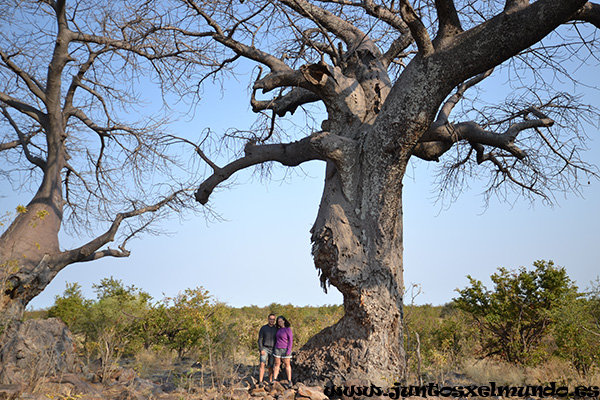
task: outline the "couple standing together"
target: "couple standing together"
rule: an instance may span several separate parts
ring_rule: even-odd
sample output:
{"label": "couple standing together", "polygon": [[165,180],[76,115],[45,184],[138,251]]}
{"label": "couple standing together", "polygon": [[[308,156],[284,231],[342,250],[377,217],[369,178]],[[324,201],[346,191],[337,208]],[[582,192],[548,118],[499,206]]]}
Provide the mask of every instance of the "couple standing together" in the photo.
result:
{"label": "couple standing together", "polygon": [[258,345],[260,353],[259,380],[259,385],[264,385],[263,381],[265,370],[265,365],[268,369],[268,373],[269,381],[276,380],[280,371],[282,360],[287,377],[288,383],[283,386],[291,387],[291,379],[292,373],[291,364],[293,336],[291,326],[288,320],[282,316],[277,317],[271,313],[268,317],[268,324],[262,326],[259,332]]}

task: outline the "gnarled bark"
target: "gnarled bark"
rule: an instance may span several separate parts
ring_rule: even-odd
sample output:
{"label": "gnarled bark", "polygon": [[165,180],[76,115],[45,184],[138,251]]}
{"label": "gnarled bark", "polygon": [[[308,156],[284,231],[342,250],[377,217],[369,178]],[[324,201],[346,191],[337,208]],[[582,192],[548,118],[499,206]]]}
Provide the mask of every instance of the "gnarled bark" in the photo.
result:
{"label": "gnarled bark", "polygon": [[324,330],[308,341],[297,356],[295,369],[300,380],[340,384],[349,379],[358,378],[367,379],[377,385],[401,376],[404,363],[402,340],[402,305],[403,293],[401,183],[401,175],[389,176],[381,169],[377,174],[371,174],[356,168],[357,177],[360,182],[355,193],[347,193],[343,188],[339,173],[329,163],[324,192],[316,223],[312,229],[313,253],[315,265],[320,271],[321,282],[324,289],[331,284],[343,293],[345,314],[337,324]]}

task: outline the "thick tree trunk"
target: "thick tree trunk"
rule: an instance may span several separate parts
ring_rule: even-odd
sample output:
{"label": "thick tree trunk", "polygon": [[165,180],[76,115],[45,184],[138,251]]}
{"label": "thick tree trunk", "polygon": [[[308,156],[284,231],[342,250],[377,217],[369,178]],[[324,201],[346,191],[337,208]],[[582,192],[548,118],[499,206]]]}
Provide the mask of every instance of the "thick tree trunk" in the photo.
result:
{"label": "thick tree trunk", "polygon": [[0,238],[0,326],[20,319],[28,303],[46,287],[60,269],[53,268],[52,257],[60,253],[58,238],[62,217],[62,199],[59,179],[57,185],[50,183],[45,179],[36,195],[26,207],[26,211],[20,213]]}
{"label": "thick tree trunk", "polygon": [[[382,385],[400,377],[404,364],[404,356],[402,344],[402,302],[403,292],[401,184],[404,166],[398,167],[398,160],[368,157],[368,153],[362,156],[361,168],[355,168],[355,176],[342,179],[333,164],[328,164],[325,188],[317,220],[312,230],[314,265],[320,270],[322,287],[331,284],[341,291],[344,297],[345,315],[339,322],[316,335],[299,352],[295,368],[298,379],[315,382],[340,384],[354,378],[368,379],[372,383]],[[355,180],[354,188],[342,184],[342,180]],[[383,168],[383,163],[395,163],[397,168]]]}
{"label": "thick tree trunk", "polygon": [[62,172],[66,159],[64,143],[67,136],[65,130],[66,121],[62,111],[61,97],[62,85],[62,72],[70,58],[68,48],[69,42],[64,0],[60,0],[53,4],[56,14],[59,28],[51,62],[48,67],[48,73],[43,97],[46,113],[37,115],[38,121],[44,131],[46,137],[47,157],[39,166],[43,171],[43,179],[36,194],[27,206],[27,210],[19,214],[15,220],[0,238],[0,324],[10,323],[20,318],[27,304],[47,286],[64,265],[57,266],[52,258],[60,254],[58,236],[61,226],[63,214]]}

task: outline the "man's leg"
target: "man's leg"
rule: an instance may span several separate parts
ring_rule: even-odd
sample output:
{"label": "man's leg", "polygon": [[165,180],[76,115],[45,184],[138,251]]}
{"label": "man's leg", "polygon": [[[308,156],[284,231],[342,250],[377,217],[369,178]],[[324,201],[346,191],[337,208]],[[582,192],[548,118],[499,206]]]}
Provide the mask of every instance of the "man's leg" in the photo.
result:
{"label": "man's leg", "polygon": [[260,361],[259,370],[259,383],[263,381],[263,379],[265,371],[265,363],[261,362]]}
{"label": "man's leg", "polygon": [[273,372],[274,360],[273,351],[272,349],[268,349],[267,351],[266,349],[267,357],[266,362],[266,366],[268,370],[268,382],[272,383],[273,379]]}

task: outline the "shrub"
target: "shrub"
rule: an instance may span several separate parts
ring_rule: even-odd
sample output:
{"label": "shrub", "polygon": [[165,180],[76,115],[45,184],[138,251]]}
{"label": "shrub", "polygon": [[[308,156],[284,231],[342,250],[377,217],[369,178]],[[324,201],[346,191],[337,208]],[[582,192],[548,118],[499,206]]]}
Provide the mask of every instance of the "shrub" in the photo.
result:
{"label": "shrub", "polygon": [[498,273],[492,274],[491,279],[495,286],[493,290],[488,290],[480,281],[468,276],[471,286],[458,291],[460,296],[455,299],[457,307],[466,312],[475,321],[484,335],[483,351],[485,356],[495,355],[507,361],[522,364],[536,364],[548,356],[540,344],[556,318],[554,311],[560,306],[576,297],[577,289],[568,277],[564,268],[554,266],[552,261],[536,261],[531,272],[522,267],[515,271],[500,268]]}

